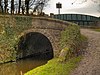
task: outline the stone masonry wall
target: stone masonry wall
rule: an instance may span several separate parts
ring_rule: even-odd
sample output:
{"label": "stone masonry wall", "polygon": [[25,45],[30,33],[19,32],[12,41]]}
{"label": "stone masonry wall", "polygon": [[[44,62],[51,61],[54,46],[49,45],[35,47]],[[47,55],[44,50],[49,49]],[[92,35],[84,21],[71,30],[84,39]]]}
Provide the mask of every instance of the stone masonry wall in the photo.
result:
{"label": "stone masonry wall", "polygon": [[57,53],[58,54],[60,49],[59,48],[59,43],[60,35],[61,31],[62,31],[69,25],[70,25],[72,24],[64,21],[63,21],[50,18],[41,17],[37,17],[23,16],[8,16],[10,15],[6,16],[8,15],[4,16],[0,15],[0,63],[2,63],[10,61],[15,61],[16,59],[17,50],[16,48],[18,44],[19,38],[27,33],[32,32],[37,32],[41,33],[47,37],[50,41],[53,47],[55,57],[56,55],[57,57]]}

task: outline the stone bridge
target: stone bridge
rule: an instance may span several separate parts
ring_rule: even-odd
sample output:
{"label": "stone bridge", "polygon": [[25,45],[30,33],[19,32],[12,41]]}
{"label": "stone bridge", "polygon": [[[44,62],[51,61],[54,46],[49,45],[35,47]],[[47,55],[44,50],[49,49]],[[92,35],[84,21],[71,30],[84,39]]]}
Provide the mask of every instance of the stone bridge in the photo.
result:
{"label": "stone bridge", "polygon": [[23,16],[17,17],[19,16],[0,16],[0,41],[1,39],[0,44],[0,61],[3,62],[10,61],[17,58],[21,58],[31,55],[39,53],[43,53],[47,52],[49,53],[53,53],[52,56],[57,56],[60,51],[59,43],[61,34],[61,31],[65,30],[65,29],[69,24],[70,26],[70,23],[63,21],[50,18],[40,17],[35,17]]}

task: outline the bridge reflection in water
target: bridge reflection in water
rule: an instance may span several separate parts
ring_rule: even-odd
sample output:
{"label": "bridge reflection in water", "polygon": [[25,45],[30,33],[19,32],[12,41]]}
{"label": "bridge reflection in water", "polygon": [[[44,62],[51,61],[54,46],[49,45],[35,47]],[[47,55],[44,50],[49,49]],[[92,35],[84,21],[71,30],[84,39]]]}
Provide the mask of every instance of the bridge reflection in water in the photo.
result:
{"label": "bridge reflection in water", "polygon": [[42,65],[47,63],[48,60],[44,59],[35,59],[34,57],[32,58],[28,58],[19,60],[16,62],[11,62],[3,64],[0,64],[0,75],[21,75],[22,73],[22,75],[28,71]]}

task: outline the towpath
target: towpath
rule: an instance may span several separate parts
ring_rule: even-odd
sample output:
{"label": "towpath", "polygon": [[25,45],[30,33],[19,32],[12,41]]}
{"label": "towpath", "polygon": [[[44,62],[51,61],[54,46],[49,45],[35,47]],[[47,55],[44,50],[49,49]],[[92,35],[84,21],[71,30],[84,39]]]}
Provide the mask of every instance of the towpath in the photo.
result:
{"label": "towpath", "polygon": [[87,37],[88,39],[88,47],[86,49],[87,52],[83,55],[83,59],[82,60],[79,64],[77,68],[70,74],[73,75],[100,75],[100,32],[93,31],[89,29],[81,29],[81,33]]}

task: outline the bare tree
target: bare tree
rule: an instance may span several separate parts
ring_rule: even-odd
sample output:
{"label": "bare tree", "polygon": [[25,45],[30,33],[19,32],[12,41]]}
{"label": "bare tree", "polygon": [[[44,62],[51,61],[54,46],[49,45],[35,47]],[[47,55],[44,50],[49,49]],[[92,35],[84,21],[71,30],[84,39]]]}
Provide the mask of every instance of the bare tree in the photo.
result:
{"label": "bare tree", "polygon": [[8,7],[10,10],[12,15],[13,13],[14,15],[14,12],[18,13],[19,15],[21,11],[23,15],[26,11],[27,16],[29,14],[29,10],[33,10],[33,12],[38,12],[36,13],[41,14],[42,13],[44,8],[47,4],[49,0],[0,0],[0,7],[2,14],[3,12],[7,13],[8,11]]}
{"label": "bare tree", "polygon": [[[91,0],[92,2],[100,4],[100,0]],[[83,0],[78,3],[78,4],[81,4],[87,2],[89,0]],[[74,0],[72,4],[76,3],[77,2],[79,1],[78,0]]]}
{"label": "bare tree", "polygon": [[14,0],[11,0],[11,14],[14,14]]}
{"label": "bare tree", "polygon": [[3,3],[2,5],[3,1],[4,0],[0,0],[0,12],[3,13]]}
{"label": "bare tree", "polygon": [[19,0],[19,3],[18,14],[20,14],[21,2],[21,0]]}
{"label": "bare tree", "polygon": [[4,9],[5,13],[7,13],[8,1],[9,0],[4,0]]}
{"label": "bare tree", "polygon": [[31,8],[29,6],[30,0],[25,0],[25,1],[26,13],[28,16],[29,12],[29,8]]}
{"label": "bare tree", "polygon": [[[98,4],[98,12],[100,12],[100,0],[90,0],[93,2],[97,4]],[[76,4],[82,4],[88,1],[89,0],[83,0],[79,3]],[[78,0],[74,0],[72,4],[72,5],[77,2],[78,2]]]}
{"label": "bare tree", "polygon": [[24,16],[25,10],[25,1],[21,1],[21,12]]}
{"label": "bare tree", "polygon": [[30,7],[33,7],[33,12],[37,12],[40,16],[42,14],[44,7],[46,7],[48,3],[49,0],[31,0],[30,3]]}

